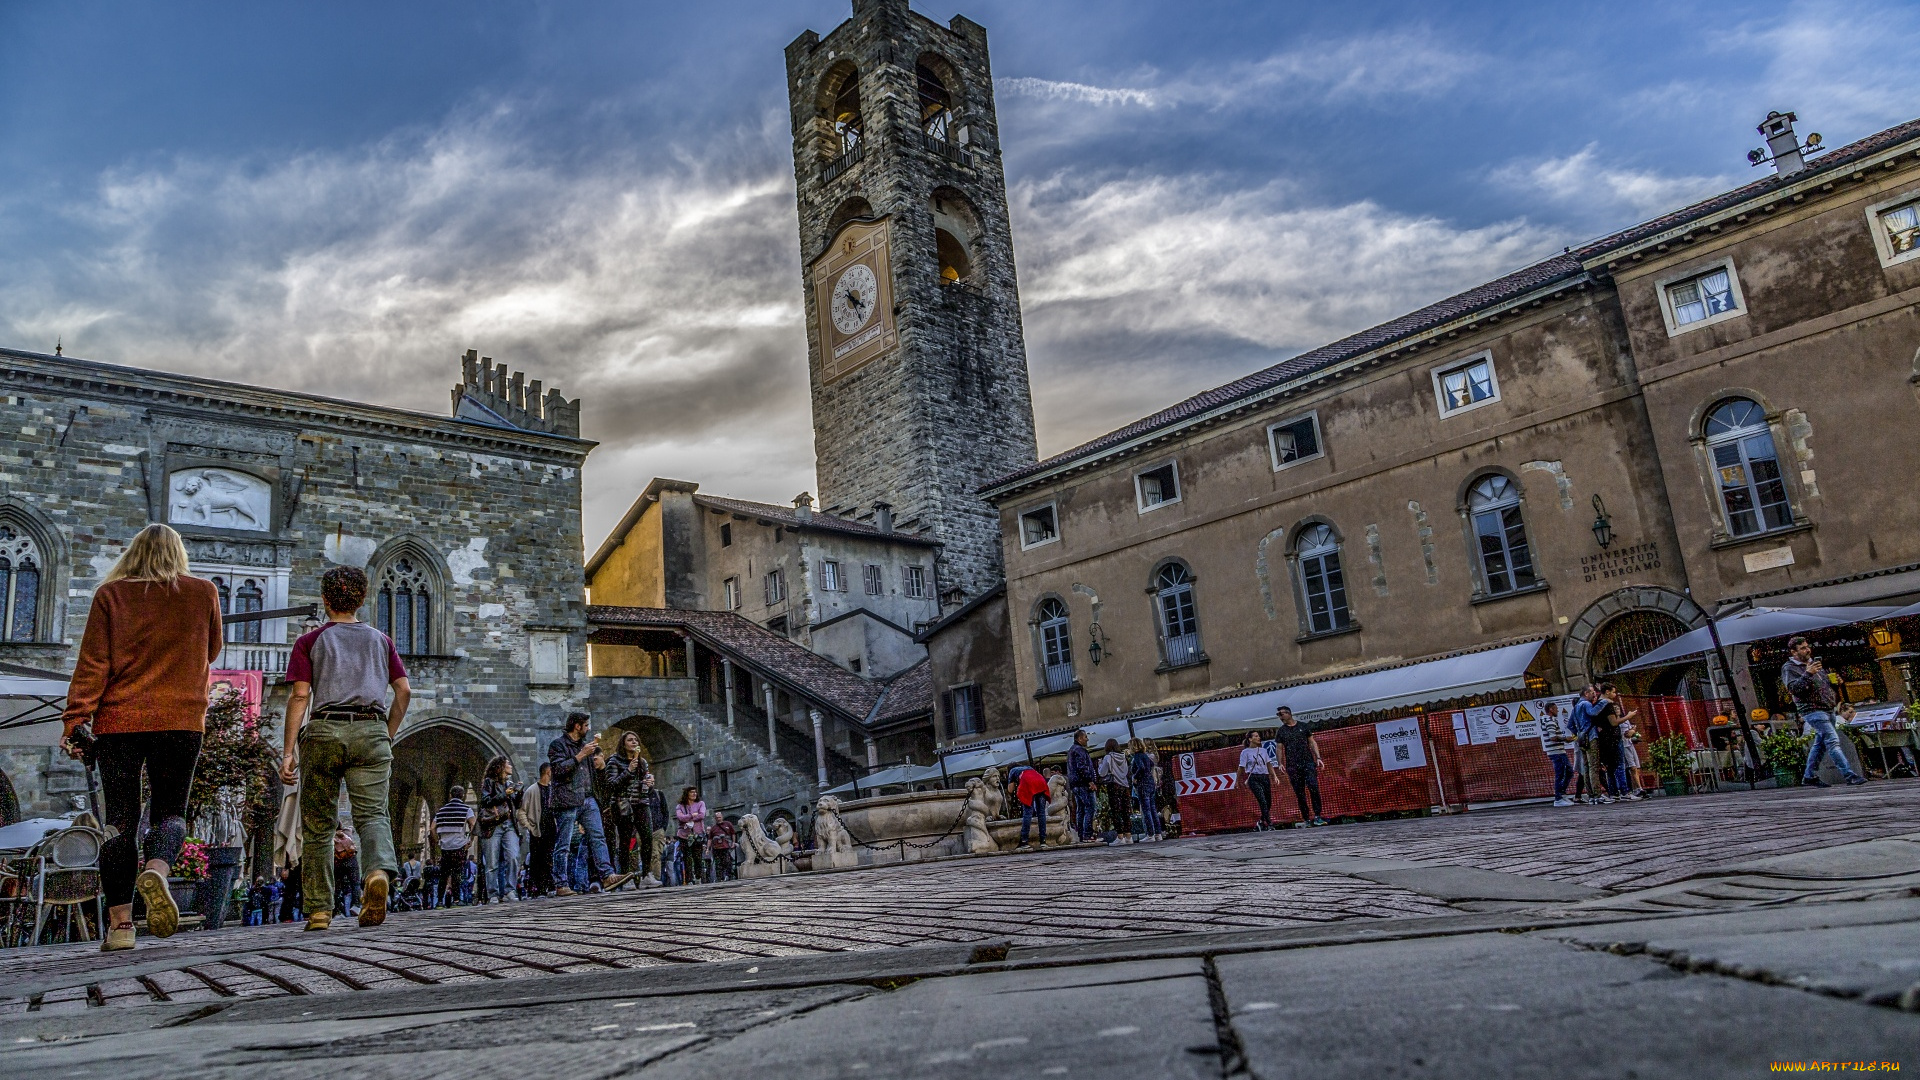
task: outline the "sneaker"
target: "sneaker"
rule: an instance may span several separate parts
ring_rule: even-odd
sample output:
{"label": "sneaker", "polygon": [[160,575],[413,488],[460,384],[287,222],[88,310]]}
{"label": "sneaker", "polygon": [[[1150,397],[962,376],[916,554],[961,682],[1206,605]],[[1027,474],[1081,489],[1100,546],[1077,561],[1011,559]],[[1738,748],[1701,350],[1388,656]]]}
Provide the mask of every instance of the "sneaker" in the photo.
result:
{"label": "sneaker", "polygon": [[1559,797],[1554,800],[1552,805],[1556,807],[1565,807],[1573,805],[1573,801],[1564,797]]}
{"label": "sneaker", "polygon": [[1592,802],[1603,805],[1609,805],[1614,801],[1613,798],[1607,795],[1600,795],[1592,797]]}
{"label": "sneaker", "polygon": [[168,937],[177,932],[180,914],[171,894],[166,878],[150,869],[140,871],[134,887],[146,904],[148,929],[151,934],[159,939]]}
{"label": "sneaker", "polygon": [[1312,824],[1316,826],[1329,826],[1331,822],[1323,818],[1316,817],[1313,821]]}
{"label": "sneaker", "polygon": [[1817,776],[1803,777],[1803,783],[1807,786],[1826,788],[1832,785]]}
{"label": "sneaker", "polygon": [[1628,801],[1642,801],[1643,795],[1637,791],[1626,793],[1623,798]]}
{"label": "sneaker", "polygon": [[661,887],[662,883],[657,876],[649,875],[644,875],[639,879],[646,888],[656,888]]}
{"label": "sneaker", "polygon": [[390,882],[388,874],[383,870],[377,870],[368,876],[364,886],[363,902],[358,917],[358,924],[362,927],[372,927],[380,925],[386,917]]}
{"label": "sneaker", "polygon": [[1863,776],[1855,775],[1848,778],[1846,782],[1848,786],[1858,786],[1866,784],[1868,781]]}
{"label": "sneaker", "polygon": [[101,951],[121,951],[135,948],[136,933],[134,924],[130,921],[111,927],[101,940]]}
{"label": "sneaker", "polygon": [[554,890],[554,895],[559,896],[571,896],[575,894],[570,887],[562,885]]}
{"label": "sneaker", "polygon": [[318,911],[309,915],[304,930],[309,931],[323,931],[330,928],[332,913],[328,911]]}
{"label": "sneaker", "polygon": [[1035,849],[1029,844],[1021,844],[1016,847],[1015,852],[1020,853],[1030,852]]}

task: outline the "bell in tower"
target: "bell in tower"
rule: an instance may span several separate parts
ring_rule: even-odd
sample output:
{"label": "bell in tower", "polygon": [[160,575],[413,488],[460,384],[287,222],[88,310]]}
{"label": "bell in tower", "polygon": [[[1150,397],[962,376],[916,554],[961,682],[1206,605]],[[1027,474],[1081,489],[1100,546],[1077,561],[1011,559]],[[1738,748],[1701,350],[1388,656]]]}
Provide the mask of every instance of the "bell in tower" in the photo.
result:
{"label": "bell in tower", "polygon": [[854,0],[853,17],[825,36],[806,31],[786,48],[819,487],[824,511],[858,517],[878,502],[892,505],[895,528],[923,533],[941,542],[940,594],[979,595],[1001,577],[998,514],[976,490],[1036,459],[1033,419],[985,30],[960,15],[944,26],[910,10],[906,0]]}

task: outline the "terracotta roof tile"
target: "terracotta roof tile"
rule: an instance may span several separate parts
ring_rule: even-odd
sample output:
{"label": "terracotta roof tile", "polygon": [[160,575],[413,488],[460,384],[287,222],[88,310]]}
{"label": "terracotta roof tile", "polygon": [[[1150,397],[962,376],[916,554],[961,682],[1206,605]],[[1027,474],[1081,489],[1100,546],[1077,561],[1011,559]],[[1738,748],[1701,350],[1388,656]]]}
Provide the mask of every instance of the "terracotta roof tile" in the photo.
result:
{"label": "terracotta roof tile", "polygon": [[692,501],[708,508],[768,521],[790,529],[822,531],[934,547],[935,541],[925,537],[903,532],[884,533],[872,525],[816,511],[803,520],[794,507],[696,493]]}
{"label": "terracotta roof tile", "polygon": [[873,719],[876,724],[885,724],[931,712],[935,706],[930,659],[924,659],[914,665],[898,673],[887,682],[878,710]]}

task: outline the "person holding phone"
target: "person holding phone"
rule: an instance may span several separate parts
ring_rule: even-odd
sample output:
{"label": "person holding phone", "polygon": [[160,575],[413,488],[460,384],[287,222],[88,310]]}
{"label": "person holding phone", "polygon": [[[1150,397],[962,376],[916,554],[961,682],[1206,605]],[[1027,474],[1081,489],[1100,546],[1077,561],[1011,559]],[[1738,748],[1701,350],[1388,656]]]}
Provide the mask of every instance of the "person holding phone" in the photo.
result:
{"label": "person holding phone", "polygon": [[[211,664],[223,650],[223,626],[215,584],[188,574],[188,555],[179,534],[164,524],[152,524],[137,534],[93,595],[67,696],[62,743],[68,756],[100,767],[104,815],[114,834],[102,846],[99,859],[107,917],[100,948],[105,951],[132,949],[136,943],[131,902],[136,889],[146,904],[148,929],[156,937],[170,937],[178,927],[179,913],[166,881],[187,837],[186,807],[203,737]],[[137,846],[142,810],[142,771],[146,776],[148,829],[144,864]]]}
{"label": "person holding phone", "polygon": [[1830,786],[1817,775],[1823,757],[1830,754],[1849,786],[1865,784],[1866,779],[1854,771],[1842,750],[1834,719],[1837,695],[1821,661],[1814,656],[1811,643],[1804,636],[1795,636],[1789,640],[1789,657],[1781,670],[1781,678],[1793,700],[1804,724],[1815,736],[1804,770],[1803,781],[1806,785],[1821,787]]}
{"label": "person holding phone", "polygon": [[593,794],[593,782],[606,769],[606,757],[598,742],[589,735],[591,717],[582,711],[567,714],[562,735],[549,743],[548,760],[551,767],[551,794],[555,825],[555,841],[552,864],[557,896],[571,896],[576,892],[570,886],[569,864],[576,822],[584,829],[592,879],[601,881],[604,889],[616,888],[626,880],[626,874],[616,874],[610,860],[601,810]]}

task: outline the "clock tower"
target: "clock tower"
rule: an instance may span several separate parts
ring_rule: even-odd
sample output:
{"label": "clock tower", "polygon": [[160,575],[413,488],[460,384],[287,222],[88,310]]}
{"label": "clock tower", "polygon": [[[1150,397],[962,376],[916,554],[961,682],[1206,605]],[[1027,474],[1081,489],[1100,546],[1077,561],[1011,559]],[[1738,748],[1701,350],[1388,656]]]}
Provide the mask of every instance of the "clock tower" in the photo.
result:
{"label": "clock tower", "polygon": [[907,0],[854,0],[853,17],[824,37],[807,31],[786,48],[818,478],[823,510],[928,535],[944,544],[936,574],[942,597],[979,595],[1002,577],[998,514],[975,493],[982,485],[1036,460],[1032,411],[985,30],[960,15],[944,26],[908,9]]}

